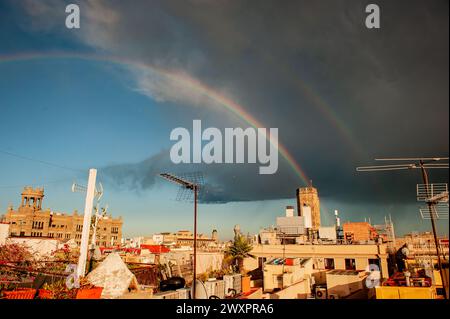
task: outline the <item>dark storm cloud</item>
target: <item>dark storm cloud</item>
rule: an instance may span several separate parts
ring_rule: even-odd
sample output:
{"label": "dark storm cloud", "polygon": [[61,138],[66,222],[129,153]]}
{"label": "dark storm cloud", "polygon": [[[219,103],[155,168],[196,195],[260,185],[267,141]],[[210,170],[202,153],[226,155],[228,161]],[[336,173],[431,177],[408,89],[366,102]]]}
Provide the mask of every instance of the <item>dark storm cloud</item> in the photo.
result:
{"label": "dark storm cloud", "polygon": [[[116,187],[134,190],[138,192],[150,190],[161,182],[160,173],[171,173],[181,176],[186,173],[193,172],[201,172],[204,177],[205,183],[200,194],[200,201],[206,203],[224,203],[232,201],[248,201],[287,198],[293,198],[295,194],[295,189],[300,186],[298,180],[285,160],[280,161],[278,173],[274,176],[258,174],[258,166],[253,164],[216,164],[212,165],[202,164],[173,164],[169,158],[169,150],[165,150],[139,163],[130,163],[105,167],[99,170],[100,179]],[[327,168],[324,164],[324,168],[318,176],[313,185],[319,188],[321,197],[358,205],[369,203],[381,203],[386,205],[399,204],[412,204],[415,194],[415,185],[419,177],[419,171],[408,172],[366,173],[368,175],[359,178],[363,182],[356,183],[355,173],[346,174],[332,165]],[[348,171],[354,171],[353,167],[348,167]],[[333,189],[327,185],[338,185]],[[325,165],[328,161],[323,161]]]}
{"label": "dark storm cloud", "polygon": [[[364,27],[366,1],[166,1],[82,1],[82,12],[86,13],[79,36],[81,41],[99,50],[187,73],[236,100],[267,127],[278,127],[281,141],[301,165],[324,196],[350,202],[408,202],[414,199],[414,187],[419,175],[410,172],[356,174],[355,167],[381,156],[440,156],[448,154],[448,84],[448,1],[375,1],[381,7],[381,30],[369,30]],[[279,173],[273,176],[258,176],[252,166],[243,165],[201,166],[211,180],[210,201],[253,200],[292,197],[300,183],[285,162],[280,163]],[[154,183],[154,175],[162,168],[171,168],[168,157],[159,154],[139,164],[126,164],[105,169],[121,183],[128,179],[132,187],[145,189]],[[190,122],[194,117],[191,105],[208,103],[176,88],[141,73],[136,73],[137,87],[148,95],[181,105],[179,111]],[[439,182],[448,180],[448,171],[432,176]]]}
{"label": "dark storm cloud", "polygon": [[201,172],[204,177],[205,183],[200,194],[200,201],[207,203],[223,203],[233,201],[240,201],[261,200],[277,198],[287,198],[295,196],[296,179],[283,161],[278,178],[258,174],[258,166],[250,164],[236,164],[232,165],[226,164],[207,165],[203,164],[173,164],[170,160],[169,151],[165,150],[141,162],[109,166],[99,170],[100,178],[113,186],[140,191],[150,190],[161,181],[159,173],[172,173],[176,175],[181,175],[191,172]]}

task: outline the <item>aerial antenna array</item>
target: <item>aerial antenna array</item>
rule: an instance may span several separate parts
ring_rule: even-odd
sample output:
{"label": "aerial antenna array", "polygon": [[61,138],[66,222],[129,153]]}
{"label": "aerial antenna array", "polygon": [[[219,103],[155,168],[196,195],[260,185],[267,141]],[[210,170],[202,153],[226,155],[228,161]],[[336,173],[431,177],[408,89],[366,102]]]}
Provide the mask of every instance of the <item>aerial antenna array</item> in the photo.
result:
{"label": "aerial antenna array", "polygon": [[197,214],[198,194],[200,189],[204,182],[203,178],[203,174],[199,172],[193,172],[191,173],[187,173],[181,174],[177,176],[169,173],[164,173],[158,174],[163,178],[167,180],[180,186],[177,196],[177,200],[185,200],[190,201],[193,194],[194,210],[194,231],[193,238],[194,236],[193,245],[193,267],[192,298],[195,299],[196,297],[196,288],[197,282],[196,278],[197,250]]}
{"label": "aerial antenna array", "polygon": [[[435,220],[448,218],[448,191],[447,184],[440,183],[438,184],[430,184],[427,172],[427,169],[448,169],[449,165],[448,161],[449,157],[417,157],[413,158],[379,158],[374,160],[379,161],[391,162],[391,164],[356,167],[356,171],[361,172],[386,171],[420,169],[422,174],[423,184],[417,184],[417,200],[425,202],[428,206],[425,208],[421,208],[420,212],[422,219],[429,219],[431,222],[436,250],[437,259],[441,278],[445,278],[444,275],[440,255],[440,245],[437,236]],[[446,294],[444,280],[443,283],[444,298],[447,298]]]}

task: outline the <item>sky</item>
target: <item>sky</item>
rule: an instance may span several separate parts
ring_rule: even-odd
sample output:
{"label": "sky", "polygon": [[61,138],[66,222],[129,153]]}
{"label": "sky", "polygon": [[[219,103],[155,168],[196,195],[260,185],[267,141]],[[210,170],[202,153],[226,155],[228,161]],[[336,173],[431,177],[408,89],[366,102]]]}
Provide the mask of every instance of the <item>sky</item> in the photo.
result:
{"label": "sky", "polygon": [[[19,204],[21,188],[26,185],[45,187],[44,206],[56,211],[83,211],[83,195],[71,192],[72,183],[86,184],[88,168],[97,168],[105,193],[101,201],[112,215],[124,217],[123,231],[126,236],[148,235],[159,232],[192,229],[192,203],[176,201],[177,187],[157,177],[160,172],[184,173],[202,171],[206,182],[199,206],[199,230],[207,235],[217,228],[222,239],[231,239],[235,223],[246,233],[255,233],[261,228],[275,224],[276,217],[283,215],[285,205],[295,205],[295,190],[312,181],[320,195],[322,224],[333,225],[333,210],[338,209],[343,221],[362,221],[369,217],[373,223],[382,223],[385,216],[392,215],[398,236],[409,231],[430,231],[429,221],[420,219],[419,209],[422,205],[415,200],[415,185],[421,182],[419,171],[363,173],[355,171],[356,166],[373,164],[376,157],[409,157],[448,156],[449,109],[448,44],[448,1],[376,1],[381,9],[381,29],[365,28],[365,6],[375,1],[216,1],[200,0],[176,1],[120,1],[6,0],[0,2],[0,211]],[[267,128],[278,128],[279,139],[289,156],[279,155],[279,168],[275,175],[258,175],[258,164],[172,164],[168,153],[174,142],[168,139],[173,128],[184,127],[191,131],[193,119],[201,119],[203,128],[246,128],[257,122]],[[68,3],[78,3],[81,13],[81,28],[67,30],[65,8]],[[430,172],[431,182],[448,182],[448,170],[434,170]],[[438,221],[439,234],[448,234],[448,220]]]}

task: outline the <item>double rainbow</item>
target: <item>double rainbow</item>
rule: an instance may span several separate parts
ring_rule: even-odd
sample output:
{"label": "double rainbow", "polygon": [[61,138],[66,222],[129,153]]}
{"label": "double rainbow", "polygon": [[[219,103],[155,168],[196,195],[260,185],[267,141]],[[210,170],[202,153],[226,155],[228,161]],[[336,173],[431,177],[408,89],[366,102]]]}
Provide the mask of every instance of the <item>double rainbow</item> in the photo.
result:
{"label": "double rainbow", "polygon": [[[79,59],[83,60],[108,62],[125,66],[131,66],[155,72],[171,79],[184,86],[188,87],[209,98],[247,123],[254,128],[261,128],[265,126],[249,113],[240,105],[234,101],[201,82],[187,75],[164,69],[145,63],[122,57],[112,56],[103,56],[92,54],[71,53],[63,52],[55,52],[51,53],[22,53],[11,55],[0,55],[0,63],[34,60],[49,59]],[[304,185],[309,184],[309,178],[301,167],[283,144],[278,143],[278,148],[279,152],[300,179]],[[266,139],[273,145],[275,142],[270,135],[266,135]]]}

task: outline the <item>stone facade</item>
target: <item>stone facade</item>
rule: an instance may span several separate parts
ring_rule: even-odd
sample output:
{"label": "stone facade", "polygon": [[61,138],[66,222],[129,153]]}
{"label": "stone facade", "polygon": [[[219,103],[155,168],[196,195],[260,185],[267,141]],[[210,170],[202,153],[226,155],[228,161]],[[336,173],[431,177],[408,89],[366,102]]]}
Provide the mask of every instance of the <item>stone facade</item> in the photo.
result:
{"label": "stone facade", "polygon": [[375,240],[378,238],[378,234],[375,228],[367,222],[349,222],[343,224],[343,230],[345,238],[351,238],[354,242],[362,241],[366,241]]}
{"label": "stone facade", "polygon": [[302,210],[305,205],[311,207],[312,228],[315,230],[318,230],[321,224],[320,213],[320,201],[317,189],[311,186],[305,187],[297,189],[297,195],[298,215],[303,217],[303,212]]}
{"label": "stone facade", "polygon": [[[9,235],[12,237],[41,237],[54,238],[63,241],[73,239],[79,245],[81,241],[84,215],[74,211],[72,215],[63,213],[55,212],[48,209],[42,210],[42,203],[44,196],[44,188],[38,188],[24,187],[22,194],[22,199],[21,204],[16,211],[13,207],[9,207],[6,213],[4,222],[9,223]],[[112,216],[106,216],[99,220],[97,227],[96,241],[99,246],[115,246],[120,245],[122,234],[122,226],[123,222],[121,217],[117,218],[112,218]]]}

